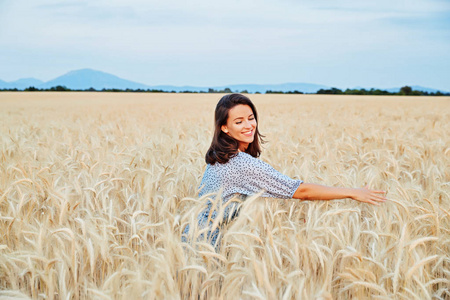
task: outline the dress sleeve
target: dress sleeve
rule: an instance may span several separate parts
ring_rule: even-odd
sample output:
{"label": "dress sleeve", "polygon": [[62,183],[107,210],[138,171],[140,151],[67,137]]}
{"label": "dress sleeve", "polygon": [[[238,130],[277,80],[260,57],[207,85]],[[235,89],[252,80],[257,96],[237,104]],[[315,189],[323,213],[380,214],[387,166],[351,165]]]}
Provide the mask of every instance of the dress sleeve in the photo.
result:
{"label": "dress sleeve", "polygon": [[249,194],[253,194],[265,190],[261,197],[268,197],[288,199],[292,198],[295,192],[303,181],[301,180],[295,180],[277,171],[273,167],[257,158],[252,158],[250,163],[248,164],[245,178],[242,183],[245,190],[248,190]]}

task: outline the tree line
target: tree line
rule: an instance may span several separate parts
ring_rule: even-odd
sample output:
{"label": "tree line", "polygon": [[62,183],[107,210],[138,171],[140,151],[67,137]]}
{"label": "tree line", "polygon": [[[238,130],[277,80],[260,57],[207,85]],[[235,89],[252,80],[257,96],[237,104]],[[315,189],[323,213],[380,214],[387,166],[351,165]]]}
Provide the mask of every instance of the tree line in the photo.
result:
{"label": "tree line", "polygon": [[365,90],[367,89],[347,89],[344,91],[336,88],[326,89],[321,89],[317,91],[317,94],[321,94],[354,95],[394,95],[417,96],[449,96],[450,93],[443,93],[439,91],[435,92],[431,92],[414,90],[409,86],[404,86],[397,92],[390,92],[385,90],[375,89]]}
{"label": "tree line", "polygon": [[[60,85],[50,88],[40,89],[33,86],[24,89],[25,92],[55,91],[60,92],[70,91],[83,92],[125,92],[148,93],[231,93],[236,92],[249,94],[248,90],[233,91],[229,88],[219,89],[217,90],[209,87],[208,91],[191,91],[187,90],[183,91],[168,91],[157,89],[122,89],[110,88],[96,89],[92,88],[84,89],[72,89]],[[344,91],[337,88],[325,89],[321,89],[314,93],[309,94],[322,94],[345,95],[394,95],[417,96],[450,96],[450,93],[444,93],[439,91],[435,92],[430,92],[414,90],[409,86],[403,86],[399,92],[390,92],[385,90],[375,89],[365,90],[367,89],[347,89]],[[280,91],[266,90],[265,94],[305,94],[302,92],[297,90],[291,91]],[[8,89],[3,87],[0,91],[23,91],[16,88]],[[255,92],[255,94],[262,94],[259,92]]]}

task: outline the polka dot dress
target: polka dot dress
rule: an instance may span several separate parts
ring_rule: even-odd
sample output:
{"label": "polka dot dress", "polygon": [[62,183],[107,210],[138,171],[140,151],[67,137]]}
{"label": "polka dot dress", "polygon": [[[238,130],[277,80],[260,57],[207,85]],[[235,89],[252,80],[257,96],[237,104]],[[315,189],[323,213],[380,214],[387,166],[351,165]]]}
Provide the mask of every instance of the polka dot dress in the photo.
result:
{"label": "polka dot dress", "polygon": [[[213,165],[208,164],[201,182],[199,195],[200,197],[207,194],[212,193],[222,192],[223,203],[227,202],[234,196],[244,199],[247,196],[263,191],[261,197],[268,197],[286,199],[291,199],[297,189],[303,181],[301,180],[295,180],[279,172],[268,164],[244,152],[240,152],[224,164],[216,163]],[[217,215],[216,211],[211,212],[211,203],[209,201],[207,208],[199,214],[198,219],[199,227],[203,228],[212,224],[211,219],[214,220]],[[224,214],[224,221],[227,219],[232,219],[238,215],[237,205],[228,205]],[[212,232],[208,232],[207,237],[211,244],[216,244],[219,231],[218,227]],[[188,233],[189,229],[189,224],[184,230],[183,235]],[[210,222],[208,220],[211,213]],[[187,240],[184,236],[182,240]]]}

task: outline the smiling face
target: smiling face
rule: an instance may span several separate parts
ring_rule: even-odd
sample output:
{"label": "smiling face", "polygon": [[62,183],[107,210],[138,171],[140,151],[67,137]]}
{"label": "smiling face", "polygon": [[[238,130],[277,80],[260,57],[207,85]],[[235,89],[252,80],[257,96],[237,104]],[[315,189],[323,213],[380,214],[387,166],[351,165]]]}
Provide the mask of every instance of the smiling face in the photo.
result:
{"label": "smiling face", "polygon": [[229,110],[228,115],[227,124],[221,127],[222,131],[224,132],[238,141],[239,141],[239,150],[243,152],[247,149],[248,145],[253,142],[255,134],[257,123],[253,112],[250,106],[241,104],[235,106]]}

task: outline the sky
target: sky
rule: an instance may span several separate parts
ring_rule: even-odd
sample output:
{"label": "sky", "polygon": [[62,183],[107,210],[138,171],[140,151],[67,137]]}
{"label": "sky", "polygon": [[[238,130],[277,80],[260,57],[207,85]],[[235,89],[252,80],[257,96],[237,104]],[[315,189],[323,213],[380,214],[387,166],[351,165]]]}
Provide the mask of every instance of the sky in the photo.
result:
{"label": "sky", "polygon": [[408,85],[416,85],[450,91],[450,0],[382,0],[372,1],[350,0],[218,0],[214,1],[150,0],[34,0],[0,0],[0,80],[9,81],[31,77],[47,81],[73,70],[89,68],[113,74],[122,78],[150,85],[168,84],[175,85],[216,86],[230,84],[273,84],[293,82],[314,83],[341,88],[354,87],[372,87],[387,88]]}

